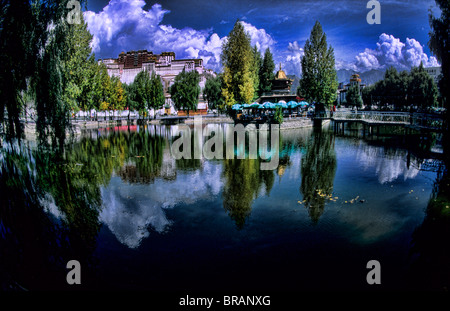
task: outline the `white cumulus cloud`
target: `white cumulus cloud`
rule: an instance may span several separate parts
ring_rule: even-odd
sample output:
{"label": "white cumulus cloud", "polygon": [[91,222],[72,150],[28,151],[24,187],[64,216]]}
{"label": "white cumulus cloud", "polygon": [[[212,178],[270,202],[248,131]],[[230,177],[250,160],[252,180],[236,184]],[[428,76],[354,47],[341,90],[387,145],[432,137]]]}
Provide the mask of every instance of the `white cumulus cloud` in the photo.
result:
{"label": "white cumulus cloud", "polygon": [[300,44],[296,41],[289,43],[284,58],[283,70],[288,74],[294,74],[298,76],[300,76],[301,72],[301,59],[304,54],[304,49],[299,45]]}
{"label": "white cumulus cloud", "polygon": [[[211,29],[198,30],[187,27],[180,29],[163,24],[163,17],[171,12],[165,9],[159,4],[155,4],[148,10],[144,10],[145,0],[112,0],[98,13],[87,11],[83,15],[93,36],[92,47],[97,56],[103,58],[116,58],[120,52],[125,51],[146,49],[155,53],[160,53],[164,51],[175,51],[177,59],[188,58],[202,58],[206,67],[217,71],[221,71],[220,57],[223,42],[227,37],[221,37]],[[259,29],[248,23],[242,22],[245,29],[250,35],[252,44],[262,51],[276,43],[271,36],[263,29]]]}
{"label": "white cumulus cloud", "polygon": [[391,35],[389,35],[384,33],[379,36],[376,49],[372,49],[366,48],[364,52],[358,54],[355,58],[355,67],[362,71],[374,69],[385,69],[391,66],[393,66],[400,70],[407,70],[415,66],[419,66],[421,61],[425,67],[438,66],[437,59],[433,56],[429,56],[423,51],[423,47],[417,40],[413,39],[407,38],[405,43]]}
{"label": "white cumulus cloud", "polygon": [[252,25],[243,21],[240,22],[243,26],[245,31],[249,34],[251,41],[251,45],[257,47],[259,51],[263,54],[267,48],[273,49],[274,44],[276,43],[274,39],[263,29],[259,29]]}

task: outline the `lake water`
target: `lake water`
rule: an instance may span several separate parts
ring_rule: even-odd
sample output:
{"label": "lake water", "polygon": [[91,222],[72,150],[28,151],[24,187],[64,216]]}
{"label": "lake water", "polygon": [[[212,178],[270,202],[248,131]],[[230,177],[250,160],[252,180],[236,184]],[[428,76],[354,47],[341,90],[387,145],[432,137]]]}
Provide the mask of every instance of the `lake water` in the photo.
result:
{"label": "lake water", "polygon": [[[401,144],[402,139],[364,139],[356,135],[336,135],[326,127],[318,131],[311,128],[282,130],[279,137],[279,161],[275,170],[261,170],[262,159],[175,159],[171,147],[177,139],[177,126],[158,126],[148,125],[91,130],[61,151],[38,150],[29,142],[3,146],[1,157],[2,166],[1,247],[2,266],[1,275],[3,289],[109,289],[247,291],[277,290],[281,291],[306,290],[442,289],[449,282],[448,253],[448,213],[433,214],[435,203],[441,199],[442,168],[433,169],[432,160],[419,156]],[[73,258],[81,263],[82,285],[68,285],[66,263]],[[366,278],[371,269],[366,266],[371,259],[381,264],[381,285],[368,285]],[[203,127],[224,135],[229,124],[210,124]],[[201,133],[193,132],[192,145],[200,144]]]}

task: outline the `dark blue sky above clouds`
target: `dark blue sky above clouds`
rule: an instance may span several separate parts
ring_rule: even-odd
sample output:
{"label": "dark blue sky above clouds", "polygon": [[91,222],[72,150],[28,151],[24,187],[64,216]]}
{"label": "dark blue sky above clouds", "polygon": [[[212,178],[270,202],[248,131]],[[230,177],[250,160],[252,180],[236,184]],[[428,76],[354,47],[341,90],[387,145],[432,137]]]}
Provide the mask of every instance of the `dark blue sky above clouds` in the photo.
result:
{"label": "dark blue sky above clouds", "polygon": [[303,47],[316,20],[320,22],[327,36],[328,43],[334,48],[337,69],[343,68],[361,71],[384,68],[393,65],[400,69],[407,69],[423,61],[426,66],[432,66],[438,64],[427,47],[429,27],[427,11],[431,8],[437,12],[434,0],[414,0],[410,1],[390,0],[379,0],[381,7],[381,25],[369,25],[365,19],[369,11],[366,0],[280,0],[276,1],[266,0],[166,0],[162,1],[138,0],[89,0],[87,10],[84,14],[90,30],[94,36],[93,49],[98,58],[116,57],[122,51],[145,49],[158,53],[165,51],[175,51],[178,58],[203,58],[207,67],[220,72],[220,58],[221,46],[237,19],[241,20],[251,37],[253,45],[257,45],[262,52],[269,47],[274,55],[275,62],[283,65],[288,74],[300,74],[300,59],[303,54]]}

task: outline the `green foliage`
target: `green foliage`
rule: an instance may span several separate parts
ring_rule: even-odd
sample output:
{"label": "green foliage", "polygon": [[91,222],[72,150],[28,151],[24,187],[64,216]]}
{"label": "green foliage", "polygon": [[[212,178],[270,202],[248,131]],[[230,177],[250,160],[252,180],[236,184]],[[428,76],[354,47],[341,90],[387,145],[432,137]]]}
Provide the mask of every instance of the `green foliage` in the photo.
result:
{"label": "green foliage", "polygon": [[110,80],[111,80],[110,104],[110,109],[113,110],[121,110],[125,108],[126,100],[126,96],[120,80],[117,76],[113,76]]}
{"label": "green foliage", "polygon": [[251,67],[250,65],[251,78],[253,81],[253,86],[254,92],[253,96],[252,101],[256,100],[259,96],[258,95],[260,91],[260,77],[259,79],[261,64],[262,66],[262,61],[260,52],[257,47],[258,46],[254,46],[252,50]]}
{"label": "green foliage", "polygon": [[129,84],[131,85],[124,84],[124,88],[126,96],[126,106],[131,110],[138,110],[139,108],[139,103],[136,101],[137,93],[136,85],[133,83]]}
{"label": "green foliage", "polygon": [[298,93],[305,97],[307,101],[321,103],[328,105],[332,104],[335,100],[338,85],[337,80],[337,74],[335,68],[334,49],[327,46],[326,35],[323,31],[319,22],[317,20],[311,32],[310,38],[306,41],[304,49],[305,53],[301,60],[302,70],[302,75],[299,88]]}
{"label": "green foliage", "polygon": [[156,111],[156,109],[160,109],[164,106],[165,102],[165,98],[164,94],[163,85],[161,81],[161,79],[159,75],[152,74],[151,80],[150,83],[150,89],[148,107],[149,109],[154,108]]}
{"label": "green foliage", "polygon": [[[0,13],[0,55],[2,59],[0,67],[0,124],[6,124],[6,133],[14,137],[21,136],[22,130],[19,117],[25,108],[22,98],[24,92],[34,100],[34,107],[37,112],[37,130],[42,142],[47,143],[50,136],[52,144],[63,144],[67,134],[71,128],[70,114],[79,110],[98,109],[102,103],[103,109],[110,106],[114,109],[120,108],[124,100],[124,92],[117,81],[111,83],[105,69],[96,62],[90,46],[92,38],[81,13],[81,23],[68,24],[67,19],[67,4],[69,0],[31,1],[3,0]],[[87,1],[80,1],[82,5]]]}
{"label": "green foliage", "polygon": [[437,103],[438,90],[434,79],[426,72],[422,64],[418,67],[413,67],[409,73],[406,71],[398,72],[393,66],[386,70],[384,79],[379,81],[374,85],[363,91],[363,96],[366,103],[376,103],[382,106],[393,105],[395,110],[400,110],[411,105],[419,107],[421,109],[426,109],[433,106]]}
{"label": "green foliage", "polygon": [[408,104],[424,108],[427,107],[432,107],[436,105],[437,101],[438,93],[438,89],[436,84],[434,80],[425,70],[422,63],[419,67],[412,68],[409,77],[407,100],[408,100]]}
{"label": "green foliage", "polygon": [[430,29],[429,35],[430,39],[428,43],[429,48],[435,55],[441,65],[442,73],[439,83],[438,82],[440,93],[443,99],[444,105],[447,109],[447,123],[450,118],[449,108],[450,98],[450,90],[448,86],[450,85],[450,57],[449,53],[450,47],[449,29],[450,21],[450,2],[447,0],[435,0],[440,10],[441,14],[439,17],[433,16],[430,12],[429,18],[431,31]]}
{"label": "green foliage", "polygon": [[140,111],[146,110],[148,106],[151,99],[150,97],[151,91],[151,80],[149,71],[144,70],[137,74],[133,82],[135,92],[134,99],[137,104],[137,109]]}
{"label": "green foliage", "polygon": [[450,2],[447,0],[436,0],[436,1],[441,13],[440,17],[433,16],[430,12],[429,20],[431,29],[429,33],[430,39],[428,43],[429,48],[436,56],[441,65],[442,73],[438,84],[443,105],[447,109],[444,126],[447,130],[444,132],[445,138],[443,139],[447,165],[450,163],[450,137],[447,136],[450,135],[450,87],[449,89],[450,81],[450,40],[449,36],[450,14]]}
{"label": "green foliage", "polygon": [[360,88],[358,84],[352,84],[347,91],[346,97],[346,101],[347,105],[354,106],[361,108],[363,104],[360,92]]}
{"label": "green foliage", "polygon": [[[1,0],[0,23],[0,56],[2,60],[0,63],[0,124],[5,123],[6,127],[4,130],[9,136],[21,136],[23,131],[19,118],[23,105],[21,98],[20,93],[27,90],[27,81],[36,74],[36,69],[38,62],[43,55],[39,53],[44,47],[44,43],[48,37],[47,24],[51,19],[52,11],[49,4],[36,7],[29,1]],[[46,13],[39,17],[41,11]]]}
{"label": "green foliage", "polygon": [[255,96],[255,86],[258,84],[255,80],[258,74],[257,73],[255,57],[250,41],[250,36],[246,33],[242,24],[238,20],[230,33],[227,41],[223,43],[221,57],[224,70],[224,75],[222,92],[225,102],[224,109],[228,108],[237,102],[244,103],[251,103]]}
{"label": "green foliage", "polygon": [[82,14],[80,14],[81,23],[72,25],[68,28],[67,39],[68,44],[65,52],[67,56],[64,62],[64,77],[66,81],[66,87],[62,94],[63,99],[71,110],[77,111],[81,109],[83,110],[87,110],[94,107],[89,101],[88,93],[92,91],[91,84],[91,80],[95,71],[94,64],[95,66],[95,58],[92,54],[92,50],[90,46],[93,37],[88,30]]}
{"label": "green foliage", "polygon": [[283,123],[283,114],[282,109],[281,107],[277,107],[274,114],[274,119],[276,123],[281,124]]}
{"label": "green foliage", "polygon": [[306,153],[301,160],[301,175],[302,177],[300,191],[303,194],[304,204],[307,208],[311,219],[313,223],[317,223],[324,210],[326,202],[333,192],[333,187],[337,166],[336,153],[334,147],[334,134],[324,131],[315,131],[312,136],[308,144]]}
{"label": "green foliage", "polygon": [[224,178],[223,201],[224,208],[235,223],[238,230],[243,228],[246,220],[251,213],[253,201],[260,195],[263,184],[267,194],[269,194],[274,183],[274,171],[270,170],[260,170],[261,159],[246,159],[242,160],[238,159],[228,159],[224,161],[224,167],[223,174]]}
{"label": "green foliage", "polygon": [[198,99],[200,92],[200,85],[199,87],[200,77],[198,72],[194,70],[187,72],[184,70],[175,77],[174,84],[170,88],[169,92],[175,107],[179,110],[192,110],[197,111]]}
{"label": "green foliage", "polygon": [[133,82],[129,85],[125,86],[126,101],[125,104],[131,110],[139,110],[141,115],[146,115],[148,109],[160,109],[164,106],[165,98],[161,78],[153,73],[151,76],[148,71],[144,70],[137,74]]}
{"label": "green foliage", "polygon": [[270,92],[272,88],[272,81],[275,77],[274,73],[275,67],[272,54],[269,48],[267,48],[265,52],[263,60],[261,66],[259,78],[260,82],[260,87],[259,92],[261,96],[264,92]]}
{"label": "green foliage", "polygon": [[224,100],[222,92],[222,77],[223,76],[219,75],[215,77],[209,76],[207,79],[205,83],[205,87],[203,91],[203,97],[208,103],[209,108],[212,109],[217,109],[223,107],[224,103]]}
{"label": "green foliage", "polygon": [[98,103],[99,110],[108,110],[110,105],[111,97],[111,93],[112,89],[111,80],[107,72],[106,66],[104,64],[100,64],[99,66],[98,75],[98,82],[97,89]]}

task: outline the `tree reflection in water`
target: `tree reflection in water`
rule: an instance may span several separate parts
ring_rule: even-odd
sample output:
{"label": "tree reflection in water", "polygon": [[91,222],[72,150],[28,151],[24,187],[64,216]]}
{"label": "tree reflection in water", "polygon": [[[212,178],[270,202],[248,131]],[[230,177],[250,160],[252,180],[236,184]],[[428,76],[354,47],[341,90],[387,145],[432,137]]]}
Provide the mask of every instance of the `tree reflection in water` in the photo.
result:
{"label": "tree reflection in water", "polygon": [[330,132],[318,129],[314,131],[308,144],[306,154],[302,157],[301,164],[301,182],[300,191],[303,195],[304,205],[308,209],[309,215],[313,223],[317,223],[324,210],[325,203],[332,194],[335,174],[337,165],[336,155],[334,147],[335,136]]}
{"label": "tree reflection in water", "polygon": [[[1,264],[0,273],[2,289],[60,289],[68,286],[65,277],[67,270],[65,266],[69,260],[76,259],[82,264],[84,271],[92,269],[89,273],[84,273],[95,278],[95,260],[92,255],[97,245],[97,236],[101,227],[99,217],[102,205],[101,187],[109,184],[112,175],[115,171],[126,181],[136,180],[136,175],[147,181],[159,175],[163,160],[164,139],[142,131],[141,133],[113,132],[94,139],[85,137],[65,148],[33,147],[23,142],[6,143],[2,146],[0,158],[1,172],[0,184],[3,194],[0,209],[0,229],[1,234],[0,255]],[[133,177],[128,175],[122,171],[126,164],[135,168]],[[85,279],[82,283],[85,287],[94,286],[94,279]]]}
{"label": "tree reflection in water", "polygon": [[250,215],[253,202],[259,195],[263,184],[265,185],[265,192],[269,194],[274,182],[274,171],[270,170],[260,170],[260,165],[261,161],[258,159],[228,159],[224,161],[224,167],[223,174],[224,178],[223,201],[224,208],[235,223],[238,229],[242,229],[248,216]]}
{"label": "tree reflection in water", "polygon": [[[40,289],[62,289],[69,288],[66,282],[66,263],[73,259],[79,260],[84,268],[82,288],[90,288],[105,284],[98,276],[97,262],[94,255],[101,226],[100,216],[102,211],[102,188],[110,185],[111,178],[115,173],[126,183],[150,184],[157,178],[175,180],[177,170],[184,171],[185,182],[192,171],[206,170],[207,165],[201,160],[175,160],[170,156],[168,139],[145,131],[135,132],[113,132],[93,138],[86,136],[63,150],[33,147],[23,142],[3,143],[0,155],[0,188],[2,192],[0,203],[0,282],[3,290]],[[313,223],[317,223],[323,212],[325,204],[332,193],[337,164],[334,135],[325,131],[314,131],[306,144],[306,138],[311,132],[300,132],[293,132],[292,137],[284,136],[280,147],[280,160],[278,169],[266,171],[260,169],[261,159],[241,159],[213,160],[221,163],[213,177],[222,175],[223,179],[217,183],[217,195],[222,189],[223,207],[238,229],[242,229],[251,213],[254,200],[264,194],[269,195],[275,182],[275,174],[281,175],[300,164],[301,180],[300,191]],[[437,182],[432,196],[427,207],[425,220],[412,236],[412,263],[408,274],[411,279],[410,285],[420,289],[449,289],[450,271],[449,266],[450,256],[447,239],[450,226],[449,176],[446,172]],[[187,196],[193,196],[189,189],[192,178],[183,184]],[[299,149],[303,155],[299,164],[300,155]],[[206,177],[200,174],[199,179]]]}
{"label": "tree reflection in water", "polygon": [[450,232],[450,178],[447,168],[442,177],[437,180],[434,186],[433,192],[426,209],[426,215],[424,221],[414,232],[412,236],[412,242],[411,255],[416,257],[411,266],[408,277],[410,282],[414,287],[427,289],[448,291],[450,288],[450,251],[449,242]]}
{"label": "tree reflection in water", "polygon": [[[68,285],[65,281],[66,263],[76,257],[88,271],[93,264],[92,253],[96,246],[96,237],[101,226],[98,218],[101,200],[99,186],[85,181],[97,174],[83,167],[87,162],[79,163],[81,159],[61,152],[61,147],[56,150],[45,148],[32,148],[24,143],[14,142],[2,147],[0,188],[9,196],[2,196],[0,213],[2,237],[1,250],[2,288],[7,290],[36,289],[60,289]],[[55,221],[52,215],[46,212],[56,206],[61,217]]]}

